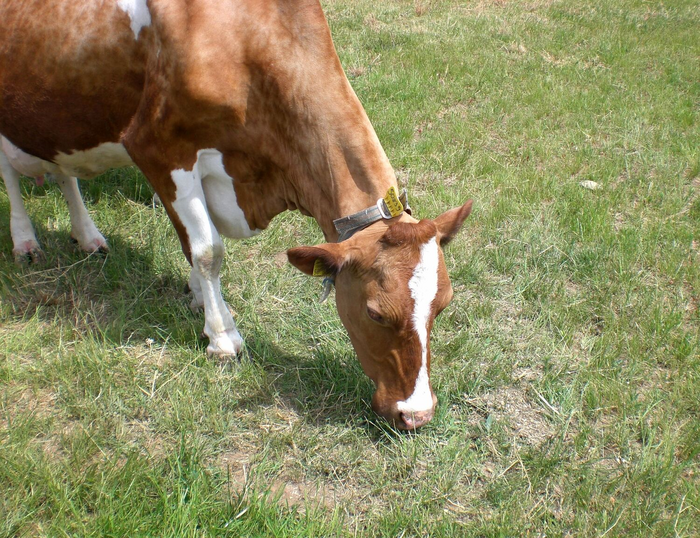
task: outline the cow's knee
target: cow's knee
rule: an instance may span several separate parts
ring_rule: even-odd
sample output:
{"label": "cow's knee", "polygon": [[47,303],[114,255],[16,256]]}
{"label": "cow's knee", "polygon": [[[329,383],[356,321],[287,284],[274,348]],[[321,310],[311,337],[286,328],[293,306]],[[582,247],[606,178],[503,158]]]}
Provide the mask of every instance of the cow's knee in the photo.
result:
{"label": "cow's knee", "polygon": [[191,246],[192,267],[199,273],[200,277],[208,280],[214,278],[218,277],[222,263],[224,254],[224,244],[219,240],[211,243]]}
{"label": "cow's knee", "polygon": [[210,340],[207,349],[207,355],[222,358],[237,356],[243,347],[243,340],[237,329],[235,322],[221,294],[219,274],[224,254],[224,245],[218,238],[210,243],[205,244],[201,242],[190,246],[192,265],[192,271],[190,282],[195,284],[191,288],[195,295],[192,306],[198,307],[200,301],[204,308],[205,318],[204,333]]}

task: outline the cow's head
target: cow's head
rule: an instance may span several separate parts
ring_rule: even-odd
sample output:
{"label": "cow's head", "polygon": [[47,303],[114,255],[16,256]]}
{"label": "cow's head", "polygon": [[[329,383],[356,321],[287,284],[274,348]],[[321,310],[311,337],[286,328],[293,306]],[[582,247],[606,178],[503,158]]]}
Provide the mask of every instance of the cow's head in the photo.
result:
{"label": "cow's head", "polygon": [[416,220],[407,215],[388,221],[379,221],[342,242],[289,249],[289,261],[303,272],[311,275],[320,265],[335,276],[337,308],[341,319],[348,332],[364,371],[375,383],[376,391],[372,399],[372,409],[402,429],[415,429],[431,420],[437,401],[430,384],[430,353],[429,336],[435,318],[449,303],[453,295],[441,248],[454,237],[471,211],[472,201],[448,211],[434,220]]}

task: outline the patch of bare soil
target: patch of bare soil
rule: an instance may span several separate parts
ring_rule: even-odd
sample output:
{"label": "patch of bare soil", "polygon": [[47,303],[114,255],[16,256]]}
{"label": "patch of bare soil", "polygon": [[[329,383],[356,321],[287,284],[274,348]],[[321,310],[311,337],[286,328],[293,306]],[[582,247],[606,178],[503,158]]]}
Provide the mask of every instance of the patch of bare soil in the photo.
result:
{"label": "patch of bare soil", "polygon": [[700,484],[700,473],[697,466],[692,466],[694,467],[689,467],[684,470],[681,475],[684,479],[688,481],[696,484]]}
{"label": "patch of bare soil", "polygon": [[361,501],[370,497],[370,491],[349,479],[343,480],[326,478],[318,475],[311,477],[296,467],[292,453],[295,449],[290,446],[290,455],[284,459],[281,470],[277,476],[271,477],[266,473],[258,473],[258,455],[260,448],[253,444],[243,446],[238,446],[219,455],[214,463],[227,474],[230,491],[246,494],[253,491],[260,495],[266,495],[283,507],[292,508],[301,513],[315,509],[332,510],[338,508],[342,510],[353,520],[362,520],[366,513],[377,508],[375,501],[381,502],[377,499],[373,499],[373,506]]}
{"label": "patch of bare soil", "polygon": [[217,462],[219,466],[226,470],[228,477],[230,487],[234,490],[241,490],[245,488],[248,481],[248,473],[250,472],[251,460],[254,454],[254,450],[233,450],[220,455]]}
{"label": "patch of bare soil", "polygon": [[3,412],[0,416],[0,427],[9,427],[8,421],[12,421],[22,414],[30,414],[40,420],[45,420],[55,418],[60,414],[59,410],[56,405],[57,397],[56,393],[48,389],[23,387],[12,383],[6,386],[2,393],[2,400],[0,400],[0,408]]}
{"label": "patch of bare soil", "polygon": [[61,408],[57,405],[58,395],[50,389],[24,387],[13,384],[8,384],[0,395],[0,431],[9,430],[16,421],[23,420],[23,417],[31,417],[40,423],[50,421],[52,425],[50,435],[40,431],[32,441],[40,446],[44,454],[51,460],[55,460],[63,456],[62,441],[64,437],[72,435],[77,427],[77,423],[68,420]]}
{"label": "patch of bare soil", "polygon": [[551,437],[554,433],[552,428],[538,407],[531,402],[524,390],[518,387],[504,387],[487,394],[484,399],[487,410],[495,419],[507,421],[516,435],[527,444],[533,446],[538,446]]}
{"label": "patch of bare soil", "polygon": [[306,506],[333,509],[341,498],[340,494],[333,485],[321,482],[304,482],[277,480],[272,484],[271,489],[274,498],[279,497],[279,502],[289,507],[298,507],[302,512]]}
{"label": "patch of bare soil", "polygon": [[340,493],[333,484],[319,480],[303,480],[287,478],[282,474],[266,484],[263,479],[255,475],[255,468],[254,457],[257,452],[257,447],[251,447],[241,448],[221,454],[218,460],[218,464],[225,469],[228,477],[229,485],[233,491],[244,491],[250,487],[259,491],[269,490],[270,498],[289,508],[295,507],[302,511],[307,507],[320,507],[332,509],[340,499]]}
{"label": "patch of bare soil", "polygon": [[122,423],[118,426],[117,437],[128,446],[135,448],[144,453],[150,458],[157,459],[165,458],[172,449],[173,442],[162,436],[155,433],[152,429],[148,420],[134,420]]}

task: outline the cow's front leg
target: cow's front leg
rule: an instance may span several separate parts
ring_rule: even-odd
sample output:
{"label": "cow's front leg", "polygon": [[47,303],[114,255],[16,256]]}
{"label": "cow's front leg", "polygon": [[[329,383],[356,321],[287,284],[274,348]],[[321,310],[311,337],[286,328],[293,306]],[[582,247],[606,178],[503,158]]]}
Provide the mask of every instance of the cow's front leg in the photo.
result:
{"label": "cow's front leg", "polygon": [[4,153],[0,149],[0,173],[4,180],[10,203],[10,230],[13,243],[13,253],[16,263],[23,263],[29,261],[35,263],[42,260],[43,254],[35,235],[34,229],[24,206],[19,183],[20,175],[12,166]]}
{"label": "cow's front leg", "polygon": [[205,318],[204,333],[209,339],[207,354],[222,357],[236,355],[242,350],[243,342],[232,316],[221,294],[219,275],[224,253],[224,246],[217,230],[209,216],[200,178],[195,173],[177,169],[171,174],[175,188],[175,195],[173,200],[164,203],[179,234],[184,249],[192,265],[192,274],[190,280],[190,286],[195,295],[195,303],[203,303]]}
{"label": "cow's front leg", "polygon": [[67,203],[69,211],[71,223],[71,236],[79,245],[82,250],[92,253],[97,251],[104,252],[108,251],[107,241],[98,230],[88,213],[81,196],[76,178],[56,174],[54,177],[62,192]]}

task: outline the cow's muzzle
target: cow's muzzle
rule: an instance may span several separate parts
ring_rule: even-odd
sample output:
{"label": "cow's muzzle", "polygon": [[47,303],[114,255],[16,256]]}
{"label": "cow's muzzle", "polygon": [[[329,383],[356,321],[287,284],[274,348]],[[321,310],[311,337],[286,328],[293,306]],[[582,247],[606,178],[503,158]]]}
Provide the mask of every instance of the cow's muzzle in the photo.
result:
{"label": "cow's muzzle", "polygon": [[428,423],[433,418],[434,412],[434,408],[430,410],[421,412],[413,412],[409,413],[403,412],[399,412],[399,420],[396,421],[396,425],[399,429],[408,430],[414,430]]}
{"label": "cow's muzzle", "polygon": [[435,409],[437,405],[437,397],[432,393],[432,405],[429,409],[413,411],[403,410],[399,410],[398,406],[396,402],[391,403],[384,401],[375,393],[372,403],[372,407],[377,414],[383,417],[399,429],[408,431],[417,429],[431,421],[434,415]]}

